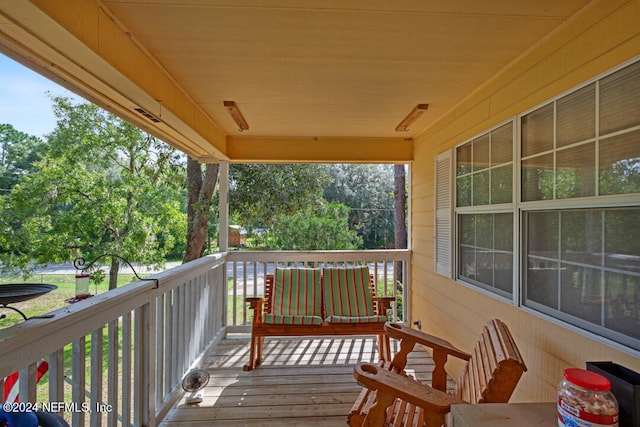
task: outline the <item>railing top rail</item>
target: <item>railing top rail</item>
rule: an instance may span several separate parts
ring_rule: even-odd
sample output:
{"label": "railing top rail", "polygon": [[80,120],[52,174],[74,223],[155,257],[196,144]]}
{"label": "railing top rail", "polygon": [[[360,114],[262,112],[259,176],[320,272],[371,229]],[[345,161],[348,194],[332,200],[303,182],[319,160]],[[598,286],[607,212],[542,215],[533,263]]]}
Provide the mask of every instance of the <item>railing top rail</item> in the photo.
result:
{"label": "railing top rail", "polygon": [[412,252],[408,249],[386,249],[384,250],[348,251],[334,250],[336,251],[232,251],[228,253],[227,261],[281,262],[284,261],[299,262],[321,262],[325,261],[329,262],[354,261],[370,262],[383,261],[408,261]]}
{"label": "railing top rail", "polygon": [[54,317],[46,319],[31,319],[0,331],[0,379],[21,368],[35,362],[48,354],[53,349],[60,348],[131,311],[151,301],[156,297],[177,287],[194,277],[224,264],[227,253],[217,253],[151,276],[159,280],[159,288],[154,289],[155,283],[147,281],[138,281],[51,312]]}

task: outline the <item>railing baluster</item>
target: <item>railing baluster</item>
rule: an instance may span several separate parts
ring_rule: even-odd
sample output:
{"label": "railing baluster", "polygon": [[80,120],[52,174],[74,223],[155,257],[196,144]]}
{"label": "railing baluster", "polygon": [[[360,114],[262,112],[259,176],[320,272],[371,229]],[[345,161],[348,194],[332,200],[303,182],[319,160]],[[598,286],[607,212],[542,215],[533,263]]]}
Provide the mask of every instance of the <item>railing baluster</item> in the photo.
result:
{"label": "railing baluster", "polygon": [[119,409],[121,409],[118,401],[119,397],[118,389],[119,375],[119,364],[120,358],[118,353],[119,347],[119,340],[118,319],[109,322],[107,330],[108,342],[107,355],[108,363],[107,396],[107,403],[111,405],[110,409],[107,413],[107,427],[117,427]]}
{"label": "railing baluster", "polygon": [[164,391],[164,376],[162,371],[164,370],[164,331],[165,327],[164,316],[165,294],[161,294],[156,300],[157,304],[156,315],[156,323],[157,327],[156,332],[156,336],[154,340],[155,344],[156,363],[160,371],[156,377],[155,389],[157,390],[156,397],[156,406],[160,405],[164,396],[163,389]]}
{"label": "railing baluster", "polygon": [[[86,378],[86,364],[85,360],[86,352],[86,339],[84,336],[73,342],[72,347],[72,402],[80,406],[85,402]],[[85,414],[78,410],[72,412],[72,423],[73,427],[83,427],[85,424]]]}
{"label": "railing baluster", "polygon": [[131,398],[131,362],[132,340],[132,336],[131,313],[127,313],[122,316],[122,426],[129,427],[131,424],[131,420],[132,405]]}
{"label": "railing baluster", "polygon": [[19,371],[19,383],[18,387],[19,399],[20,402],[36,402],[36,378],[37,364],[31,364],[24,368]]}
{"label": "railing baluster", "polygon": [[172,357],[173,342],[175,331],[175,327],[173,313],[173,300],[174,290],[165,293],[165,312],[164,347],[163,349],[165,354],[164,361],[164,373],[165,377],[164,384],[164,395],[167,396],[170,394],[172,385],[175,381],[174,366],[172,362],[173,358]]}
{"label": "railing baluster", "polygon": [[100,427],[102,424],[102,413],[96,410],[102,405],[102,388],[103,378],[102,374],[103,370],[103,328],[99,328],[91,333],[90,368],[90,372],[91,376],[90,381],[90,401],[91,405],[90,418],[90,427]]}
{"label": "railing baluster", "polygon": [[64,349],[59,349],[49,355],[48,359],[49,369],[49,382],[48,386],[49,390],[49,401],[54,402],[60,402],[64,401]]}

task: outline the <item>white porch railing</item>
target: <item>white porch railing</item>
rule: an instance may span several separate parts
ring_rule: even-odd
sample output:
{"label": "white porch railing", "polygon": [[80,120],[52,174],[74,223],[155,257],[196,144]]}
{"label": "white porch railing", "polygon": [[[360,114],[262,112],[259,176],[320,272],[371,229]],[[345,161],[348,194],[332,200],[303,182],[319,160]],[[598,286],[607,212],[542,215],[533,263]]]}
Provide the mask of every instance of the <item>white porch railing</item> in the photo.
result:
{"label": "white porch railing", "polygon": [[250,331],[251,313],[244,301],[245,297],[264,296],[264,274],[272,274],[275,270],[275,266],[285,266],[300,265],[309,266],[367,264],[378,285],[378,295],[383,296],[396,296],[396,303],[392,305],[393,310],[390,316],[392,320],[408,319],[406,311],[409,306],[407,299],[409,295],[409,272],[410,250],[372,250],[368,251],[245,251],[228,252],[227,260],[227,272],[229,279],[228,325],[231,332]]}
{"label": "white porch railing", "polygon": [[[225,332],[225,255],[219,253],[152,276],[159,279],[159,289],[154,289],[155,283],[146,281],[137,282],[85,300],[56,311],[52,319],[32,319],[0,331],[0,386],[4,385],[3,378],[19,370],[19,398],[21,402],[38,402],[37,408],[70,413],[72,426],[156,426],[178,398],[181,378]],[[36,384],[36,365],[42,358],[49,362],[48,388],[40,391]]]}
{"label": "white porch railing", "polygon": [[[64,413],[74,427],[91,426],[157,426],[181,394],[180,381],[190,367],[200,364],[210,349],[230,331],[249,331],[251,319],[244,297],[263,295],[264,275],[274,271],[276,265],[326,265],[367,264],[375,278],[380,295],[398,297],[390,317],[394,320],[407,319],[410,252],[406,250],[383,251],[233,252],[212,255],[166,271],[150,277],[160,280],[157,290],[153,282],[140,281],[88,299],[55,311],[51,319],[32,319],[0,331],[0,392],[4,387],[4,378],[14,372],[20,372],[19,397],[20,402],[38,402],[36,407]],[[36,367],[41,360],[47,360],[49,365],[48,381],[36,382]]]}

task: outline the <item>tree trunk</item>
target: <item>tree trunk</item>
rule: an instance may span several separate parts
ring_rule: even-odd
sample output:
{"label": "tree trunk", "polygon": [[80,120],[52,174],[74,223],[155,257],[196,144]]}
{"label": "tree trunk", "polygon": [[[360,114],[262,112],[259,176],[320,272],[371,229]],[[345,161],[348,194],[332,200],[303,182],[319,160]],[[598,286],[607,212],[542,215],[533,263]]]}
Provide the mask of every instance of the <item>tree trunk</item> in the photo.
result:
{"label": "tree trunk", "polygon": [[[407,249],[407,244],[406,210],[406,198],[407,200],[406,189],[405,165],[401,164],[394,165],[394,225],[395,247],[397,249]],[[396,284],[403,283],[402,270],[402,263],[398,261],[396,271]]]}
{"label": "tree trunk", "polygon": [[187,179],[188,201],[187,209],[188,221],[188,227],[186,239],[186,249],[183,261],[185,263],[202,257],[206,247],[210,214],[211,202],[217,180],[219,168],[219,164],[206,164],[204,172],[200,163],[196,160],[188,156],[187,167]]}
{"label": "tree trunk", "polygon": [[112,290],[117,288],[117,284],[120,265],[118,258],[112,256],[109,271],[109,290]]}

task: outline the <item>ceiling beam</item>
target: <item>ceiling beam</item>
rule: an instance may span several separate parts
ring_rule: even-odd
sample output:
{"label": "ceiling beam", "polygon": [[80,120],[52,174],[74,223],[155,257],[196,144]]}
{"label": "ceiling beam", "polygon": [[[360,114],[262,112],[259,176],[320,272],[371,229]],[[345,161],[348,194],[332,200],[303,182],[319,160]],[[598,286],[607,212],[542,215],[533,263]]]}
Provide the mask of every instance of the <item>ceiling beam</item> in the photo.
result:
{"label": "ceiling beam", "polygon": [[227,151],[232,162],[237,163],[394,163],[401,164],[413,162],[413,140],[403,138],[377,138],[295,137],[271,138],[230,136],[227,140]]}

